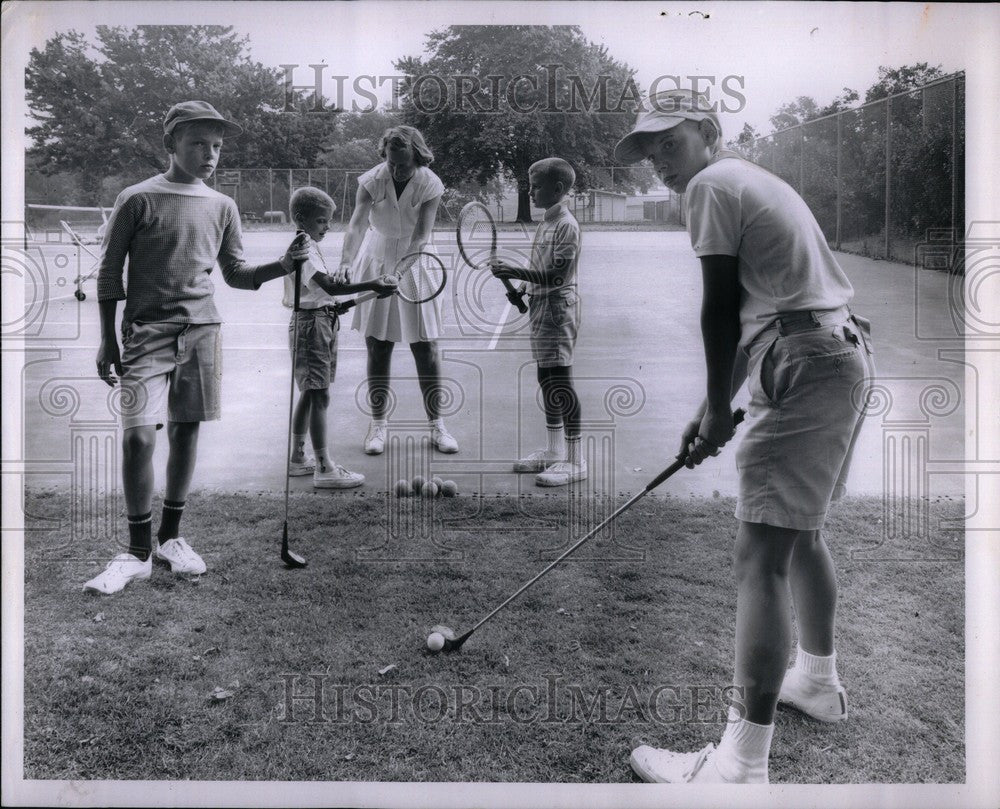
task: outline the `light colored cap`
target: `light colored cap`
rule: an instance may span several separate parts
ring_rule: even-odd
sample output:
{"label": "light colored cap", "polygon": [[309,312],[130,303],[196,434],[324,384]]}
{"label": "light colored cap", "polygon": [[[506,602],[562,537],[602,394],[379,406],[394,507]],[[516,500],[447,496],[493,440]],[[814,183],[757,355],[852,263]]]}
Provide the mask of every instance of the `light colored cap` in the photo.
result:
{"label": "light colored cap", "polygon": [[192,100],[178,103],[171,107],[164,119],[164,133],[169,135],[178,124],[202,120],[217,122],[224,127],[224,137],[236,137],[243,132],[242,127],[226,119],[208,102],[197,100]]}
{"label": "light colored cap", "polygon": [[645,157],[640,148],[643,134],[667,131],[686,120],[700,121],[707,120],[712,122],[721,138],[722,129],[717,114],[710,110],[710,104],[707,98],[687,89],[674,89],[656,93],[648,98],[638,114],[633,130],[616,145],[614,152],[615,160],[623,164],[636,163]]}

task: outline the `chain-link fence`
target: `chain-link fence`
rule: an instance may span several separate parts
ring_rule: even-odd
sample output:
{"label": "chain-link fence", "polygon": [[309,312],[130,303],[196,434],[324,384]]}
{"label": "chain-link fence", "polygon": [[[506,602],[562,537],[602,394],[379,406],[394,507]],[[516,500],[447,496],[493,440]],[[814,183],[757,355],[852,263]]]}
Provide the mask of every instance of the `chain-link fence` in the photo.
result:
{"label": "chain-link fence", "polygon": [[959,242],[964,231],[964,203],[965,73],[958,73],[927,85],[836,114],[817,119],[756,139],[747,147],[745,156],[792,184],[809,205],[833,248],[903,262],[915,262],[916,246],[926,241],[930,231],[947,230]]}
{"label": "chain-link fence", "polygon": [[[358,177],[369,168],[319,168],[301,169],[255,168],[220,169],[209,182],[214,188],[235,199],[245,223],[287,222],[289,198],[295,189],[304,186],[319,187],[331,196],[337,205],[335,220],[346,224],[354,209]],[[589,167],[585,168],[587,189],[576,191],[570,198],[570,208],[579,221],[589,223],[663,223],[683,226],[682,197],[663,186],[649,167]],[[514,222],[517,216],[518,190],[514,182],[491,181],[489,187],[463,186],[446,188],[439,211],[438,222],[453,223],[462,205],[472,199],[486,200],[498,222]]]}

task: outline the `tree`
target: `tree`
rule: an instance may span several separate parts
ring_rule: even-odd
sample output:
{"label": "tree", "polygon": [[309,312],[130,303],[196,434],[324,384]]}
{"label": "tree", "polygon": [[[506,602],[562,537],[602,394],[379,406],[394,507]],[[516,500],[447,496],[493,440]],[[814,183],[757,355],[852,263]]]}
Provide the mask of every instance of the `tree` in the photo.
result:
{"label": "tree", "polygon": [[[37,157],[44,173],[78,172],[92,202],[97,204],[101,178],[110,172],[138,177],[165,168],[167,159],[162,143],[162,120],[169,107],[180,100],[203,99],[244,127],[244,136],[226,143],[223,160],[229,166],[263,165],[306,166],[313,160],[328,125],[330,115],[282,113],[284,98],[280,72],[253,61],[248,54],[248,39],[223,26],[141,26],[134,28],[98,26],[96,44],[75,31],[57,34],[40,50],[33,48],[26,74],[26,97],[36,124],[26,131],[33,142],[31,154]],[[300,111],[311,108],[301,93],[296,98]]]}
{"label": "tree", "polygon": [[[577,26],[452,26],[428,35],[425,58],[405,57],[394,64],[406,77],[401,86],[403,120],[421,130],[441,159],[435,166],[445,183],[456,187],[471,181],[482,187],[496,177],[516,180],[518,187],[518,221],[531,222],[527,171],[532,163],[545,156],[562,156],[575,167],[578,189],[588,188],[598,179],[593,167],[612,165],[614,144],[630,130],[641,96],[631,68],[611,57],[604,47],[588,42]],[[631,181],[627,171],[621,171],[610,182],[622,185]]]}
{"label": "tree", "polygon": [[891,95],[907,91],[927,84],[945,75],[940,66],[930,66],[925,62],[894,68],[880,66],[878,70],[879,80],[868,89],[865,98],[866,103],[879,100]]}

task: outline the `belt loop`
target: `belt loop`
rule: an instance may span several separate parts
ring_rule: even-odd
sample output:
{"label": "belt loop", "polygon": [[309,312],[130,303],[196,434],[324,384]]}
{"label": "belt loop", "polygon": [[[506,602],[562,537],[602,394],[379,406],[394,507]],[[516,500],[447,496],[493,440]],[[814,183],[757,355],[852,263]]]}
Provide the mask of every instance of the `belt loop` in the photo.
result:
{"label": "belt loop", "polygon": [[818,327],[822,325],[820,320],[815,310],[810,310],[809,313],[810,319],[815,327]]}
{"label": "belt loop", "polygon": [[778,335],[783,337],[786,336],[784,325],[782,318],[778,317],[775,321],[776,323]]}

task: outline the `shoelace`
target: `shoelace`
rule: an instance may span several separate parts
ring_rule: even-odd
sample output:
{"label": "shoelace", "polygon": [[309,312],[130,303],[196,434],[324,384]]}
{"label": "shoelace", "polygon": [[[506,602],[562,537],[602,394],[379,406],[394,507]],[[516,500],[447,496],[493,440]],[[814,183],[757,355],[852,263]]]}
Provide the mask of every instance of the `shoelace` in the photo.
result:
{"label": "shoelace", "polygon": [[714,750],[714,745],[710,743],[706,747],[699,751],[695,759],[683,775],[685,781],[689,782],[695,777],[710,755]]}
{"label": "shoelace", "polygon": [[172,555],[181,559],[186,562],[193,562],[195,554],[192,548],[184,540],[176,539],[171,541],[175,543],[173,547],[176,549]]}

